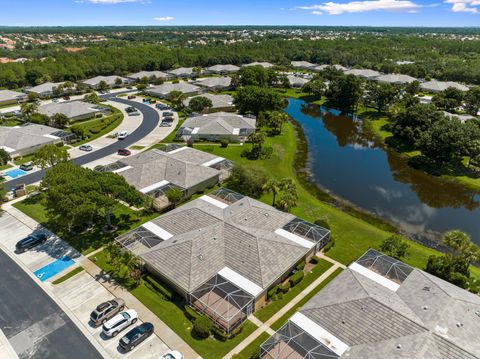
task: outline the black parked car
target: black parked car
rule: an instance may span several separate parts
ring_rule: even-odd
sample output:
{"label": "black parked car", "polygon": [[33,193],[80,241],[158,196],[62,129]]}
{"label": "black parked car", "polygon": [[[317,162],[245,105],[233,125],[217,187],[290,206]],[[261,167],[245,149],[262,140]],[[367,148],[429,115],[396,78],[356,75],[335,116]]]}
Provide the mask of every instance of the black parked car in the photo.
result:
{"label": "black parked car", "polygon": [[163,117],[173,117],[174,115],[174,113],[169,111],[168,112],[164,112],[162,116]]}
{"label": "black parked car", "polygon": [[16,250],[19,254],[38,245],[45,243],[47,240],[47,235],[43,233],[35,233],[37,234],[32,234],[23,239],[16,243]]}
{"label": "black parked car", "polygon": [[153,334],[154,328],[153,324],[147,322],[140,325],[131,330],[123,337],[119,340],[119,345],[123,350],[128,352],[132,350],[151,335]]}

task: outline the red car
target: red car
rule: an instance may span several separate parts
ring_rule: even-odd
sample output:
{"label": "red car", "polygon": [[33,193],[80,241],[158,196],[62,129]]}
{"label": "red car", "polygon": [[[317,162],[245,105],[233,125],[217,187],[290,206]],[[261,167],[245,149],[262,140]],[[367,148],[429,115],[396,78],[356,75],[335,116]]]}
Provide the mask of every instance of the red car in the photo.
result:
{"label": "red car", "polygon": [[126,98],[130,99],[134,99],[137,97],[134,95],[130,95]]}
{"label": "red car", "polygon": [[64,95],[63,100],[70,100],[70,96],[65,96]]}
{"label": "red car", "polygon": [[130,150],[126,149],[119,149],[117,153],[119,155],[123,156],[127,156],[131,155],[131,154]]}

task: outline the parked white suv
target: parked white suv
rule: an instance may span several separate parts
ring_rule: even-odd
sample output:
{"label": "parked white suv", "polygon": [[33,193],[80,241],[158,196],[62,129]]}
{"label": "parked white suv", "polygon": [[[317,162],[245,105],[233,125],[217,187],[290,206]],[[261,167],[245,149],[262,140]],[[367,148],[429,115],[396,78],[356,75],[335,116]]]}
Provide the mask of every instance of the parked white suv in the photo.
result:
{"label": "parked white suv", "polygon": [[103,332],[106,336],[110,337],[114,337],[121,331],[127,327],[137,322],[138,318],[138,315],[136,311],[132,309],[128,310],[120,313],[115,316],[103,324]]}
{"label": "parked white suv", "polygon": [[128,134],[129,135],[128,131],[123,131],[119,133],[118,132],[117,138],[118,140],[122,140],[126,138],[127,138]]}
{"label": "parked white suv", "polygon": [[183,354],[178,351],[174,350],[172,351],[170,351],[164,354],[160,359],[183,359]]}

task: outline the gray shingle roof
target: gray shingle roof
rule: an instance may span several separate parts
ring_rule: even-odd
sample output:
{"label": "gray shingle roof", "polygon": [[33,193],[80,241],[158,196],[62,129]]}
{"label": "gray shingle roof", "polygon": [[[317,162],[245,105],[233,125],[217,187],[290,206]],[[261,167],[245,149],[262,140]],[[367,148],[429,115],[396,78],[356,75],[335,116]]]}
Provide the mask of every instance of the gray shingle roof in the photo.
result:
{"label": "gray shingle roof", "polygon": [[418,269],[413,269],[401,283],[396,291],[387,288],[367,276],[349,268],[338,276],[301,308],[300,312],[350,347],[340,358],[360,359],[367,358],[372,359],[399,358],[478,359],[480,352],[480,341],[477,336],[480,331],[480,297],[453,285]]}
{"label": "gray shingle roof", "polygon": [[18,100],[23,100],[28,96],[24,93],[18,92],[17,91],[5,90],[0,90],[0,103],[5,101]]}
{"label": "gray shingle roof", "polygon": [[248,118],[235,114],[223,112],[218,112],[211,114],[187,118],[183,123],[182,128],[187,128],[191,129],[198,128],[197,134],[204,135],[230,135],[234,134],[234,129],[256,129],[256,119]]}
{"label": "gray shingle roof", "polygon": [[39,94],[51,92],[53,91],[53,88],[57,87],[64,84],[64,82],[59,82],[55,83],[49,82],[48,82],[32,87],[26,91],[31,92]]}
{"label": "gray shingle roof", "polygon": [[140,190],[161,181],[165,180],[172,184],[186,189],[219,175],[219,171],[210,167],[200,165],[218,157],[191,148],[187,148],[174,154],[157,150],[146,151],[119,161],[132,168],[119,172],[126,180],[130,184]]}
{"label": "gray shingle roof", "polygon": [[374,79],[377,81],[386,83],[397,84],[403,84],[410,83],[415,81],[419,81],[415,78],[407,75],[399,74],[386,74],[378,76]]}
{"label": "gray shingle roof", "polygon": [[181,82],[177,83],[167,83],[157,86],[152,87],[147,89],[146,92],[156,95],[164,96],[168,95],[171,91],[179,91],[185,93],[197,93],[201,90],[199,87],[186,82]]}
{"label": "gray shingle roof", "polygon": [[268,62],[253,62],[251,63],[242,65],[242,67],[253,66],[261,66],[265,68],[270,68],[274,66],[274,65]]}
{"label": "gray shingle roof", "polygon": [[346,70],[344,73],[347,75],[351,75],[349,74],[362,78],[371,79],[377,77],[381,75],[381,73],[377,71],[369,69],[349,69],[351,70]]}
{"label": "gray shingle roof", "polygon": [[309,80],[305,79],[304,78],[292,75],[288,75],[287,78],[291,86],[300,87],[309,82]]}
{"label": "gray shingle roof", "polygon": [[30,124],[25,126],[8,127],[0,126],[0,148],[4,148],[10,153],[9,149],[16,151],[24,150],[36,146],[44,144],[53,143],[59,140],[58,138],[50,137],[52,133],[58,132],[58,129],[47,126],[34,124]]}
{"label": "gray shingle roof", "polygon": [[167,71],[167,73],[168,73],[175,76],[189,76],[193,74],[194,72],[192,67],[183,67],[179,68]]}
{"label": "gray shingle roof", "polygon": [[214,94],[206,93],[198,96],[188,97],[184,102],[184,106],[188,106],[192,98],[199,97],[199,96],[207,98],[211,100],[212,104],[212,108],[224,108],[233,107],[233,97],[229,95],[220,95]]}
{"label": "gray shingle roof", "polygon": [[224,64],[220,64],[209,67],[208,67],[205,69],[214,72],[234,72],[239,71],[240,68],[239,67],[235,65],[228,64],[222,65]]}
{"label": "gray shingle roof", "polygon": [[197,85],[208,88],[227,88],[231,86],[231,77],[227,76],[223,77],[211,77],[198,79],[195,83]]}
{"label": "gray shingle roof", "polygon": [[461,91],[467,91],[470,89],[466,86],[461,84],[460,83],[447,81],[448,82],[433,80],[431,81],[425,82],[420,84],[421,89],[428,91],[435,92],[440,92],[445,90],[450,87],[456,88],[457,89]]}
{"label": "gray shingle roof", "polygon": [[291,61],[291,65],[296,68],[303,68],[308,69],[313,68],[319,65],[315,64],[305,61]]}
{"label": "gray shingle roof", "polygon": [[105,82],[110,86],[114,86],[117,79],[121,79],[123,84],[124,83],[128,80],[120,76],[112,75],[110,76],[97,76],[83,81],[86,85],[93,86],[98,86],[102,80],[103,81]]}
{"label": "gray shingle roof", "polygon": [[[307,253],[309,249],[274,233],[272,229],[278,229],[295,218],[293,215],[279,211],[250,198],[245,197],[223,209],[200,198],[190,202],[151,221],[174,236],[152,248],[141,256],[147,263],[186,291],[192,291],[217,273],[226,266],[265,289],[282,275]],[[268,218],[271,223],[265,226],[261,219]]]}
{"label": "gray shingle roof", "polygon": [[164,72],[160,71],[141,71],[136,73],[128,75],[127,77],[133,79],[141,79],[145,77],[149,78],[153,76],[154,76],[157,78],[168,78],[170,75]]}
{"label": "gray shingle roof", "polygon": [[50,103],[43,105],[38,108],[38,112],[45,115],[50,117],[58,113],[64,114],[69,118],[74,118],[80,116],[97,113],[101,110],[94,108],[94,105],[86,102],[80,101],[73,101],[69,102]]}

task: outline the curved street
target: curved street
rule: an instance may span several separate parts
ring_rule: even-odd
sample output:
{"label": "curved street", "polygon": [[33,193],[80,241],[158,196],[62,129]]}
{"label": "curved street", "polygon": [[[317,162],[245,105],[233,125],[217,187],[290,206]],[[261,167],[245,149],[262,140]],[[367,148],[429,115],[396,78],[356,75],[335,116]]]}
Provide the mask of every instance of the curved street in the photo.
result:
{"label": "curved street", "polygon": [[[143,115],[143,120],[140,126],[125,139],[121,140],[88,154],[72,159],[73,162],[79,165],[84,165],[115,153],[120,149],[129,147],[145,137],[156,128],[159,124],[160,117],[157,111],[151,107],[142,103],[130,101],[122,98],[117,98],[118,93],[102,96],[101,97],[112,101],[136,107]],[[12,180],[5,182],[4,185],[7,190],[11,190],[16,186],[22,184],[28,185],[40,181],[43,177],[46,170],[40,170]]]}

